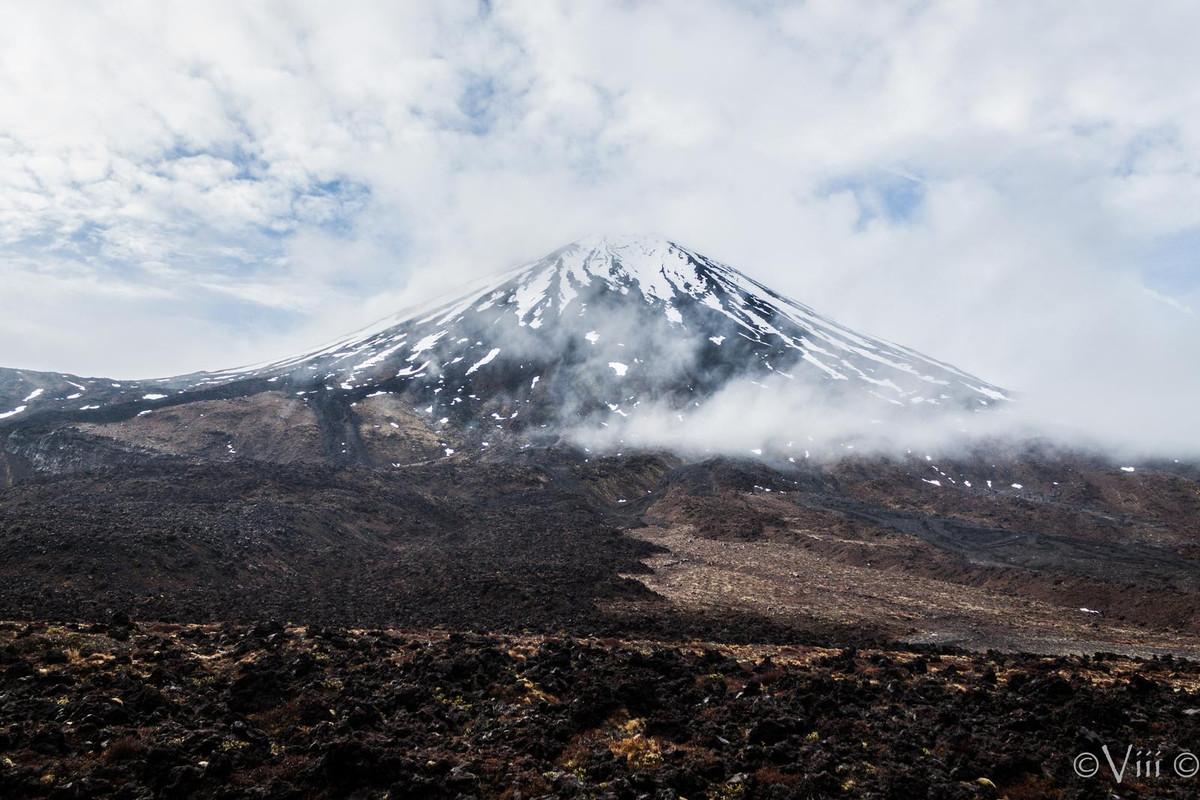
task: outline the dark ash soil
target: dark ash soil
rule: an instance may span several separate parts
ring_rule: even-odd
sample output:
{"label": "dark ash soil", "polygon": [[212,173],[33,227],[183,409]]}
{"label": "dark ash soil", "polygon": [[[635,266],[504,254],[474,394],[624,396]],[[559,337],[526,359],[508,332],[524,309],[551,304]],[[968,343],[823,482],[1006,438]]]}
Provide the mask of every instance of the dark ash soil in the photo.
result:
{"label": "dark ash soil", "polygon": [[236,461],[228,464],[173,465],[85,474],[29,483],[4,492],[0,507],[0,608],[7,617],[99,620],[110,606],[127,610],[142,618],[175,621],[250,621],[271,617],[301,622],[428,627],[448,625],[507,630],[570,626],[598,618],[596,598],[649,598],[642,584],[618,574],[645,571],[641,560],[655,548],[622,535],[605,516],[555,486],[539,470],[498,465],[457,472],[437,466],[390,472]]}

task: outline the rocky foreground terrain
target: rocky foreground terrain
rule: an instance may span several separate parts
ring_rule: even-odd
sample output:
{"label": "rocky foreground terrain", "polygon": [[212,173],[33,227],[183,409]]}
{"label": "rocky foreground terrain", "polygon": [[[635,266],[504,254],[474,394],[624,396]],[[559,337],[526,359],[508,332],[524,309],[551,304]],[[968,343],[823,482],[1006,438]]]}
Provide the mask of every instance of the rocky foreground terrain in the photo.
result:
{"label": "rocky foreground terrain", "polygon": [[[136,623],[118,613],[99,625],[0,623],[0,793],[5,797],[387,798],[526,797],[696,798],[795,797],[1080,798],[1194,796],[1198,787],[1186,754],[1200,739],[1200,664],[1167,658],[1142,661],[1107,655],[1060,657],[969,653],[932,647],[914,651],[769,645],[667,644],[610,639],[361,630],[261,623],[254,626]],[[1073,765],[1104,764],[1105,745],[1121,759],[1129,746],[1158,753],[1159,776],[1137,775],[1133,756],[1119,786],[1107,774],[1081,778]]]}
{"label": "rocky foreground terrain", "polygon": [[[35,477],[0,492],[0,616],[0,646],[0,797],[448,797],[1147,797],[1200,795],[1172,766],[1200,740],[1200,680],[1195,478],[1186,466],[1140,467],[1132,474],[1100,460],[1025,452],[950,462],[867,460],[783,469],[744,459],[689,462],[663,453],[592,458],[576,450],[551,448],[496,462],[434,461],[397,470],[156,458],[126,467]],[[951,478],[986,485],[987,475],[1023,486],[947,492]],[[1142,750],[1162,754],[1159,778],[1133,775]],[[1105,744],[1120,764],[1130,746],[1130,771],[1117,784],[1102,757]],[[1104,770],[1083,779],[1072,766],[1081,753],[1093,753]],[[936,472],[948,486],[921,479]]]}

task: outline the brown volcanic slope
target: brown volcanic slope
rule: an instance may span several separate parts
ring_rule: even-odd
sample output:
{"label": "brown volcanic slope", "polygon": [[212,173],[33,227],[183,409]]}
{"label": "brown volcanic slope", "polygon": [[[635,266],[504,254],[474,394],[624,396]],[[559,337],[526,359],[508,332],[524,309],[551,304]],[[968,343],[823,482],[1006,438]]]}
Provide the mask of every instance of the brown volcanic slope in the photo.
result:
{"label": "brown volcanic slope", "polygon": [[[822,466],[716,460],[691,464],[670,456],[640,455],[594,459],[569,449],[529,450],[492,462],[435,455],[454,443],[387,406],[365,408],[358,424],[372,447],[388,448],[401,468],[340,468],[306,463],[303,410],[295,436],[259,437],[264,449],[296,456],[293,464],[253,463],[212,433],[221,418],[219,404],[188,424],[162,418],[179,435],[159,452],[204,446],[224,463],[178,455],[140,456],[137,466],[40,478],[0,491],[0,618],[102,619],[110,607],[140,618],[195,622],[273,617],[290,621],[516,631],[522,630],[846,644],[895,641],[1048,652],[1200,653],[1200,572],[1196,565],[1200,495],[1195,475],[1175,465],[1129,473],[1095,459],[1029,450],[942,463],[865,459]],[[77,435],[119,441],[131,423],[81,428]],[[285,412],[285,399],[257,405],[257,414]]]}
{"label": "brown volcanic slope", "polygon": [[[840,626],[881,625],[905,641],[953,643],[979,649],[1085,652],[1119,644],[1122,650],[1200,653],[1200,575],[1195,558],[1200,537],[1200,490],[1193,475],[1150,470],[1130,474],[1102,462],[1036,452],[1005,461],[994,456],[932,466],[922,459],[899,463],[879,459],[848,461],[796,478],[752,466],[717,463],[687,466],[676,473],[677,482],[650,505],[645,516],[655,524],[637,534],[669,551],[651,560],[654,573],[643,580],[658,593],[693,607],[749,609],[775,620],[814,615]],[[913,478],[929,470],[941,471],[941,488]],[[995,486],[1004,475],[1007,491],[976,489],[990,475]],[[1010,484],[1023,481],[1019,493]]]}

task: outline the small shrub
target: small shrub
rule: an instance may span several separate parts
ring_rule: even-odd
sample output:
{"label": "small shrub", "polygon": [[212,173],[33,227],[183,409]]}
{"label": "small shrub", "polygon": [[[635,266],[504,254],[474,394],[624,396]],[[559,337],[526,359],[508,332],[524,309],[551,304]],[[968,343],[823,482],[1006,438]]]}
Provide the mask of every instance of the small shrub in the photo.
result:
{"label": "small shrub", "polygon": [[125,736],[112,741],[104,751],[102,755],[104,761],[109,764],[121,761],[129,760],[138,756],[142,751],[142,744],[136,736]]}

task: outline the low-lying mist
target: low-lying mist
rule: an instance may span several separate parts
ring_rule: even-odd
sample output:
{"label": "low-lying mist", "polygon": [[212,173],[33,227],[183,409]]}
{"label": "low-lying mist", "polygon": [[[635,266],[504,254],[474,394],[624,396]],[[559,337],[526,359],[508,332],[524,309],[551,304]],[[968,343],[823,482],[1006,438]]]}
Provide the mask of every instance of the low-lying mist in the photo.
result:
{"label": "low-lying mist", "polygon": [[1038,396],[1020,396],[973,410],[892,404],[866,394],[833,391],[828,383],[772,376],[763,380],[735,379],[711,396],[680,408],[665,402],[641,403],[626,416],[613,415],[600,426],[593,423],[566,425],[566,438],[594,452],[615,452],[632,449],[667,450],[689,456],[722,455],[797,461],[831,461],[850,456],[880,456],[900,458],[912,455],[960,456],[999,446],[1018,449],[1036,442],[1038,447],[1088,453],[1116,461],[1157,460],[1200,461],[1200,447],[1194,435],[1166,439],[1150,426],[1109,424],[1099,413],[1080,414],[1072,421],[1069,410]]}

